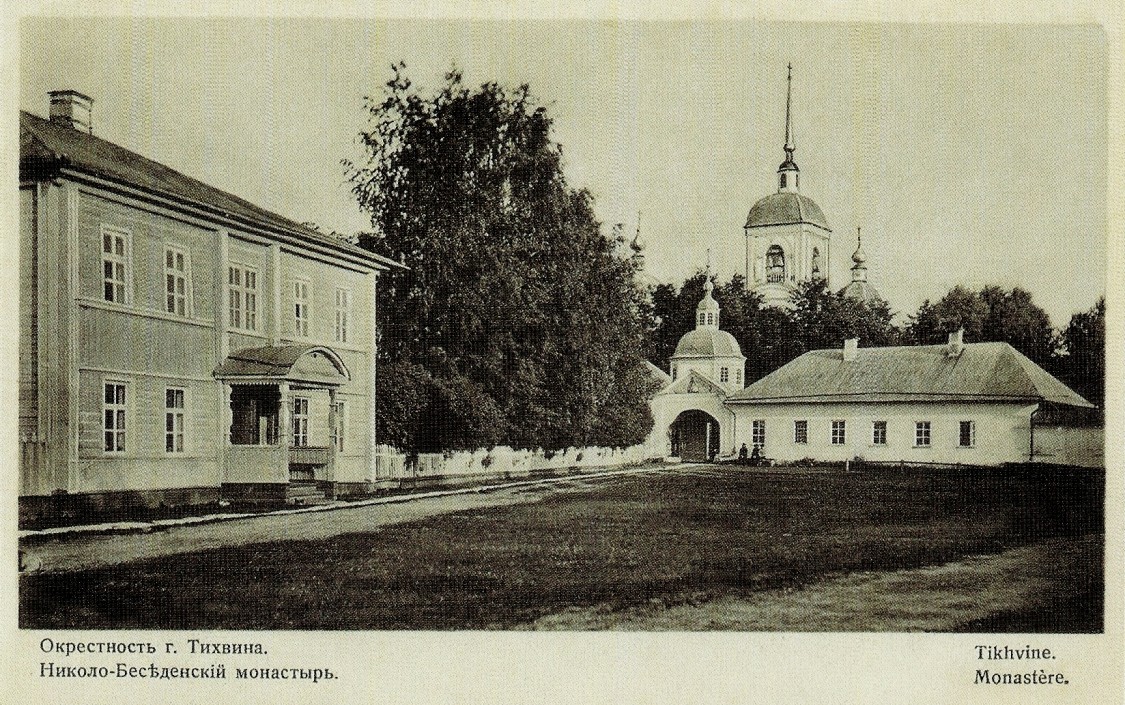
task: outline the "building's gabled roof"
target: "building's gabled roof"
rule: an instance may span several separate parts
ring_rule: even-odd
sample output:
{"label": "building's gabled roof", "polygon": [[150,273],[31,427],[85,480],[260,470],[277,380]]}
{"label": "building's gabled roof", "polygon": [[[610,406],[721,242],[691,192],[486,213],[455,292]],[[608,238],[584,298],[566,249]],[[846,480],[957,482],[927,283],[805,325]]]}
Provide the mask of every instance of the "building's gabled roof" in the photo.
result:
{"label": "building's gabled roof", "polygon": [[821,208],[810,198],[801,194],[792,192],[779,192],[762,197],[751,208],[744,228],[751,228],[804,223],[812,224],[829,231],[831,230]]}
{"label": "building's gabled roof", "polygon": [[672,381],[671,376],[660,368],[647,360],[645,360],[644,363],[645,371],[653,380],[661,385],[661,387],[665,386]]}
{"label": "building's gabled roof", "polygon": [[1043,401],[1079,407],[1093,407],[1085,399],[1006,343],[991,342],[966,344],[959,355],[950,357],[948,345],[870,348],[858,349],[855,360],[845,361],[841,349],[810,351],[728,398],[733,403],[929,401],[1007,401],[1026,402]]}
{"label": "building's gabled roof", "polygon": [[400,263],[286,218],[179,172],[118,145],[85,132],[21,111],[20,116],[20,172],[32,177],[42,174],[49,175],[58,167],[69,167],[152,193],[188,203],[258,227],[291,235],[374,262],[377,266],[404,267]]}

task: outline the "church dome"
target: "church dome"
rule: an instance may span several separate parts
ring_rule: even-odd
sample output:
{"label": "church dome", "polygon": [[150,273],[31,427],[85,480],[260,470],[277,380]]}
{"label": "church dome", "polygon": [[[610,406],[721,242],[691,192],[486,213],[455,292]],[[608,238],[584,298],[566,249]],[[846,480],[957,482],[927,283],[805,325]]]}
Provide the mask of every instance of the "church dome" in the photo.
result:
{"label": "church dome", "polygon": [[815,225],[827,231],[831,231],[822,210],[811,198],[795,192],[778,192],[764,197],[757,201],[750,210],[745,227],[749,228],[806,223]]}
{"label": "church dome", "polygon": [[838,292],[841,296],[866,303],[872,303],[882,298],[875,287],[866,281],[860,281],[856,280],[851,282]]}
{"label": "church dome", "polygon": [[741,357],[741,349],[736,339],[730,333],[716,328],[698,327],[682,336],[676,348],[673,358],[690,357]]}

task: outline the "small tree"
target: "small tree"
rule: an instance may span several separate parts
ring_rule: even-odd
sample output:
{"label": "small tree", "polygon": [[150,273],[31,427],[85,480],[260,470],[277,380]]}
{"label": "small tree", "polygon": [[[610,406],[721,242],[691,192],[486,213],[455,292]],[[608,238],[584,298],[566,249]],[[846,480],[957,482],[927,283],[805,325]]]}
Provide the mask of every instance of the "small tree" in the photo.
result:
{"label": "small tree", "polygon": [[1091,402],[1099,406],[1104,406],[1106,353],[1105,348],[1105,300],[1103,295],[1090,310],[1074,314],[1060,336],[1064,352],[1059,360],[1058,367],[1060,374],[1067,383]]}

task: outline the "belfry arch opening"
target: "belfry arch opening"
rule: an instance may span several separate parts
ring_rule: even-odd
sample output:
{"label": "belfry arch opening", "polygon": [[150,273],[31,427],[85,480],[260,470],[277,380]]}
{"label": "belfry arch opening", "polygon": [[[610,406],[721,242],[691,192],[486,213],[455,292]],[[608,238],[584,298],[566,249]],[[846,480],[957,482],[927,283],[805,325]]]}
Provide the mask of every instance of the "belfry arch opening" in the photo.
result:
{"label": "belfry arch opening", "polygon": [[720,431],[719,421],[706,412],[699,410],[688,410],[679,414],[670,427],[669,432],[672,448],[672,455],[680,458],[685,461],[703,462],[711,460],[719,453]]}

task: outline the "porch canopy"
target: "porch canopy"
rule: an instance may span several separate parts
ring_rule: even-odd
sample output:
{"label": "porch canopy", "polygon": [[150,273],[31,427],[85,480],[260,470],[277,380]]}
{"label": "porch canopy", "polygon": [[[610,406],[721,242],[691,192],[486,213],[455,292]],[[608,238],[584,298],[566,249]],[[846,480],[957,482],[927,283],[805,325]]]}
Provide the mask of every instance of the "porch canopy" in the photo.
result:
{"label": "porch canopy", "polygon": [[282,345],[242,349],[231,354],[213,371],[213,378],[229,383],[254,384],[277,384],[286,382],[298,387],[307,386],[325,388],[337,388],[350,380],[350,373],[338,354],[327,346],[311,345]]}

